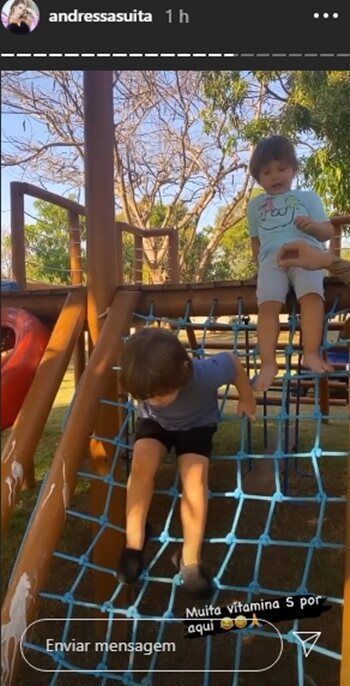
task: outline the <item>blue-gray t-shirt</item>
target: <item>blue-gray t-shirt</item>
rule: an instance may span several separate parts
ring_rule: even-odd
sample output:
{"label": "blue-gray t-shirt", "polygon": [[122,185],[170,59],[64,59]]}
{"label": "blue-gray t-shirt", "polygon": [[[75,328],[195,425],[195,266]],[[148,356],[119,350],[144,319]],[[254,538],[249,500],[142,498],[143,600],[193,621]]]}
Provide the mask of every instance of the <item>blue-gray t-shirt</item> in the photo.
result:
{"label": "blue-gray t-shirt", "polygon": [[157,422],[166,430],[188,430],[195,427],[216,425],[220,417],[217,398],[217,390],[220,386],[233,383],[236,375],[235,365],[231,353],[223,352],[204,359],[193,359],[193,374],[185,386],[179,392],[175,400],[165,407],[158,407],[151,405],[145,401],[139,403],[139,413],[141,417],[151,419]]}
{"label": "blue-gray t-shirt", "polygon": [[295,218],[299,216],[308,216],[313,220],[319,222],[329,221],[320,199],[316,193],[312,191],[290,190],[284,193],[273,195],[264,193],[253,198],[248,204],[247,212],[250,237],[259,237],[260,243],[259,261],[263,260],[270,254],[277,251],[283,244],[299,240],[303,240],[322,249],[322,243],[316,238],[299,229],[295,223]]}

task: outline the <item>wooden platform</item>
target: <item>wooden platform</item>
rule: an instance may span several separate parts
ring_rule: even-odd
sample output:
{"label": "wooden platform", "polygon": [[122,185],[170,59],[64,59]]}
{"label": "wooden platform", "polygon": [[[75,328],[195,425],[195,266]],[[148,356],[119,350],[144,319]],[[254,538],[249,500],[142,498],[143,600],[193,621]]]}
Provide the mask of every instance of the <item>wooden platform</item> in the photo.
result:
{"label": "wooden platform", "polygon": [[[142,314],[148,313],[152,303],[154,303],[156,316],[175,318],[183,315],[188,301],[191,303],[190,314],[194,316],[208,316],[215,300],[214,316],[229,316],[236,315],[240,310],[247,314],[257,314],[256,289],[256,279],[251,279],[247,281],[229,281],[192,284],[130,285],[121,286],[120,290],[138,291],[142,294],[138,310]],[[31,283],[31,288],[25,291],[2,292],[2,307],[10,306],[23,308],[37,316],[45,323],[52,324],[57,318],[66,298],[67,294],[73,290],[81,290],[86,291],[86,287],[78,286],[54,287],[41,284],[36,290]],[[325,279],[325,300],[326,312],[331,309],[338,298],[337,310],[350,309],[350,288],[335,277]],[[294,296],[292,290],[288,296],[287,304],[283,311],[287,313],[292,311]]]}

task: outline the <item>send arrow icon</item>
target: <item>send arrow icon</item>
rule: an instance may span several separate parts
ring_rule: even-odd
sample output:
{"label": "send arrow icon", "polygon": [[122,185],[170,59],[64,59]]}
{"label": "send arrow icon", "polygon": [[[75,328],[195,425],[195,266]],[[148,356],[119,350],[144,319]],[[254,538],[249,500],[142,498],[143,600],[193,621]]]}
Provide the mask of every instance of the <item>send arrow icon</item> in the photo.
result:
{"label": "send arrow icon", "polygon": [[313,649],[319,638],[321,634],[321,631],[316,632],[296,631],[292,631],[293,635],[298,639],[302,646],[303,652],[305,657],[308,657],[310,653]]}

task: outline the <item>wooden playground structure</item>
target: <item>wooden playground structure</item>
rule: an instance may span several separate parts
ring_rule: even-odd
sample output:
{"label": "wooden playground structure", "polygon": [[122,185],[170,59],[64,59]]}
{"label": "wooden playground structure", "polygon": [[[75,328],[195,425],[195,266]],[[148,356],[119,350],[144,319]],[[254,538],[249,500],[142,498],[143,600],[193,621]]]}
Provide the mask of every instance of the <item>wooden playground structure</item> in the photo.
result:
{"label": "wooden playground structure", "polygon": [[[86,207],[25,183],[12,183],[11,188],[11,217],[13,264],[13,277],[19,285],[20,291],[2,294],[3,306],[23,307],[49,326],[52,331],[47,348],[32,385],[6,443],[2,459],[2,530],[6,534],[10,516],[24,485],[32,486],[34,478],[34,454],[60,384],[74,352],[76,395],[48,477],[41,492],[33,518],[10,581],[3,607],[4,645],[5,659],[4,686],[15,686],[19,658],[19,644],[23,631],[36,617],[40,592],[45,585],[54,550],[65,522],[65,512],[73,497],[79,468],[88,453],[96,475],[106,474],[112,458],[110,445],[90,438],[91,434],[109,436],[115,434],[115,414],[107,407],[101,410],[99,399],[103,395],[116,399],[123,395],[112,369],[121,349],[123,336],[128,334],[135,310],[146,315],[154,302],[158,317],[176,318],[182,315],[184,303],[191,302],[191,317],[205,317],[215,300],[215,317],[243,314],[249,316],[257,314],[256,281],[195,284],[179,284],[178,233],[173,229],[145,230],[115,220],[114,190],[112,72],[91,72],[84,73]],[[25,194],[50,202],[67,209],[69,230],[71,286],[27,286],[24,226],[24,198]],[[157,285],[142,285],[143,240],[153,236],[168,237],[168,282]],[[347,517],[347,552],[345,578],[341,686],[349,686],[350,676],[350,503],[348,498]],[[109,566],[112,552],[123,547],[123,533],[109,529],[102,536],[94,553],[95,562]],[[350,289],[333,277],[327,280],[325,309],[330,310],[337,298],[339,311],[350,307]],[[123,284],[122,232],[132,233],[134,241],[134,285]],[[102,512],[107,487],[97,481],[92,483],[91,512],[98,517]],[[85,216],[87,224],[87,284],[83,283],[79,216]],[[124,521],[125,491],[117,488],[113,496],[113,522],[120,525]],[[323,379],[321,404],[326,415],[331,405],[347,403],[331,396],[332,382]],[[332,252],[340,254],[341,227],[350,223],[350,215],[332,218],[336,232],[331,245]],[[96,580],[95,593],[102,603],[111,592],[113,578],[100,584]],[[187,334],[190,347],[196,348],[196,333],[201,326],[188,321]],[[330,324],[334,331],[341,332],[344,323],[338,322]],[[305,394],[292,402],[307,402]],[[285,312],[290,314],[292,302],[288,302]],[[124,417],[122,407],[119,413],[120,426]],[[278,404],[278,398],[270,399],[271,404]],[[208,346],[215,351],[215,341]],[[224,344],[220,341],[217,345],[222,350]]]}

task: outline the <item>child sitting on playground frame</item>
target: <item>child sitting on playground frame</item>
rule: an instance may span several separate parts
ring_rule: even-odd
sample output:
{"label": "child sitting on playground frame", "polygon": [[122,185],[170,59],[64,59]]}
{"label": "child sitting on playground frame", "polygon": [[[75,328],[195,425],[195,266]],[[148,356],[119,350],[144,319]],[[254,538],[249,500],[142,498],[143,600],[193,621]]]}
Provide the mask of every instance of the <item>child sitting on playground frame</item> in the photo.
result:
{"label": "child sitting on playground frame", "polygon": [[320,345],[322,340],[324,313],[323,269],[311,272],[297,266],[284,269],[277,264],[278,249],[284,244],[301,239],[318,248],[333,235],[333,228],[324,211],[320,198],[312,191],[291,190],[291,186],[298,167],[298,163],[293,145],[289,139],[283,136],[274,135],[261,141],[255,149],[250,161],[250,173],[266,192],[253,198],[248,205],[248,219],[253,255],[258,265],[257,299],[258,303],[258,343],[261,359],[261,370],[254,385],[256,390],[267,391],[278,371],[275,355],[279,331],[279,315],[286,298],[290,283],[294,288],[300,306],[303,343],[303,365],[316,373],[331,372],[333,368],[320,354]]}
{"label": "child sitting on playground frame", "polygon": [[181,573],[186,590],[195,597],[208,598],[212,592],[212,583],[201,564],[201,550],[206,523],[208,496],[208,467],[212,446],[212,439],[219,417],[217,390],[220,386],[234,383],[239,393],[238,416],[245,415],[255,422],[256,403],[247,375],[238,358],[229,352],[222,352],[204,359],[191,359],[185,348],[174,334],[167,330],[148,328],[133,334],[126,343],[121,360],[121,381],[125,389],[139,401],[139,418],[136,431],[131,472],[127,487],[126,526],[126,545],[118,561],[118,580],[133,584],[143,571],[143,553],[147,532],[146,520],[154,489],[154,477],[165,454],[174,446],[178,458],[182,483],[181,514],[184,541],[182,550],[171,559]]}

